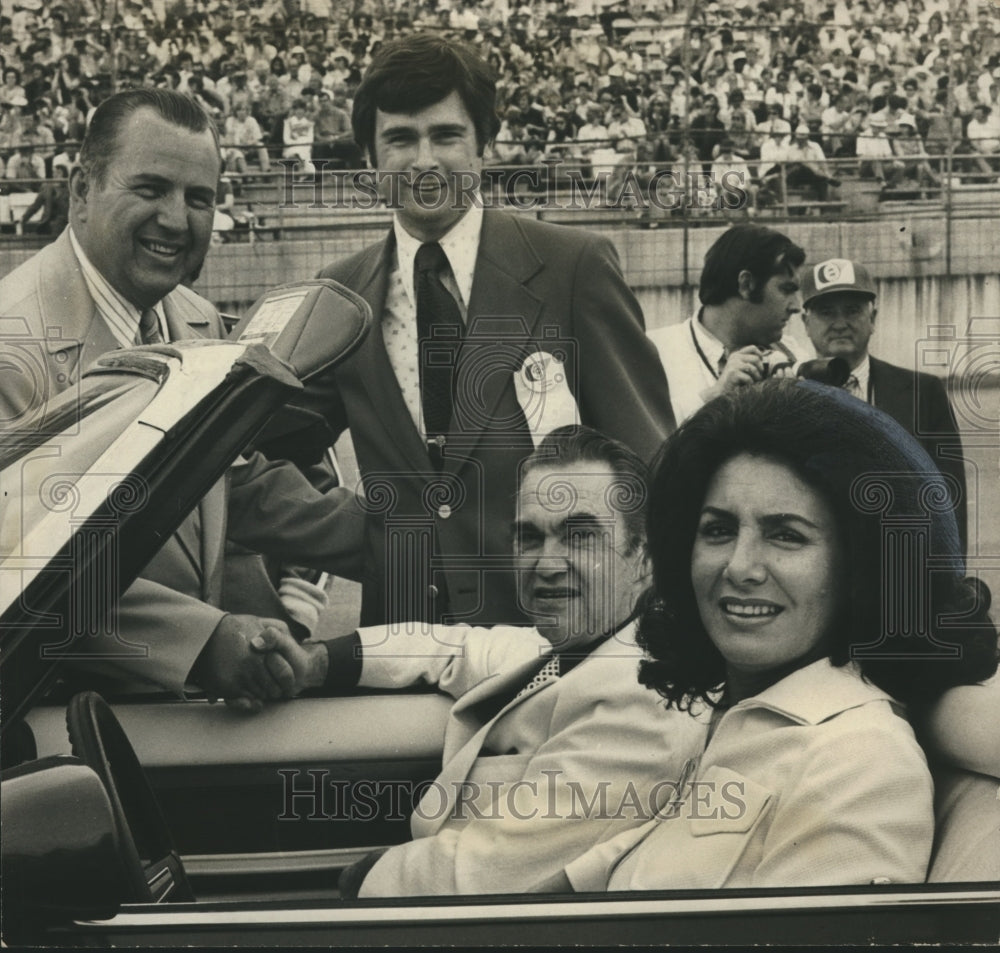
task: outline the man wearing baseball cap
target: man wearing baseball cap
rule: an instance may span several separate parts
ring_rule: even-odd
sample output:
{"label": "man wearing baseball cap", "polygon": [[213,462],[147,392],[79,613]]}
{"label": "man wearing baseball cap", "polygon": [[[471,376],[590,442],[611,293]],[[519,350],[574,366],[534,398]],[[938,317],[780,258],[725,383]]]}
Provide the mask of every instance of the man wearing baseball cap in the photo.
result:
{"label": "man wearing baseball cap", "polygon": [[956,515],[964,549],[966,542],[966,481],[960,436],[943,381],[934,375],[897,366],[870,356],[868,346],[875,329],[877,291],[874,280],[866,267],[851,260],[834,258],[804,267],[800,275],[804,326],[819,357],[839,357],[846,361],[852,372],[844,388],[887,413],[918,439],[949,481],[956,507]]}

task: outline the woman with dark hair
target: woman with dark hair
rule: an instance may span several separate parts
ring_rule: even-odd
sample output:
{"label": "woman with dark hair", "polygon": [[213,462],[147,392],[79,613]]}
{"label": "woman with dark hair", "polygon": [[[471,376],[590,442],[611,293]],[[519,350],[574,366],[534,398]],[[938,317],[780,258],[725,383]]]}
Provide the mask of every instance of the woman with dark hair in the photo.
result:
{"label": "woman with dark hair", "polygon": [[997,670],[997,633],[988,616],[989,594],[984,585],[965,577],[957,529],[944,479],[916,441],[888,416],[841,391],[808,381],[772,380],[708,402],[667,441],[651,485],[647,529],[654,587],[639,626],[649,657],[641,666],[639,680],[705,726],[705,748],[689,765],[656,818],[626,835],[598,845],[538,890],[592,890],[826,885],[924,881],[934,834],[933,781],[904,710],[921,711],[951,687],[982,682]]}

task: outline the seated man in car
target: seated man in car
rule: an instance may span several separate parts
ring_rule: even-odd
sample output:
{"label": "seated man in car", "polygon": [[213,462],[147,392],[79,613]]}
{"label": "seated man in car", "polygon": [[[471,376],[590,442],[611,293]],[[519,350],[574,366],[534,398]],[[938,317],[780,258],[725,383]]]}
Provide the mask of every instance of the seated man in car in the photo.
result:
{"label": "seated man in car", "polygon": [[702,729],[686,713],[667,714],[658,698],[638,683],[634,617],[646,583],[644,548],[645,466],[631,450],[587,427],[562,427],[549,434],[527,461],[522,474],[513,533],[521,602],[538,620],[536,628],[414,624],[363,628],[346,639],[298,644],[275,630],[251,643],[272,662],[292,665],[300,689],[400,688],[429,683],[456,698],[444,740],[443,770],[418,803],[411,821],[413,841],[370,855],[341,876],[340,889],[348,897],[517,892],[558,869],[592,844],[655,815],[674,793],[685,759],[701,739]]}

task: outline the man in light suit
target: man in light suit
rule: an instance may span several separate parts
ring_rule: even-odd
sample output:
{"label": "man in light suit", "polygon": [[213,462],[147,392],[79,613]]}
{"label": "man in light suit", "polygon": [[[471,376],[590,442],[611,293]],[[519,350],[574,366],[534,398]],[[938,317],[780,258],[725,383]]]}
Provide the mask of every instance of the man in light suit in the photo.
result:
{"label": "man in light suit", "polygon": [[424,795],[411,818],[412,841],[369,856],[340,876],[341,895],[384,896],[517,892],[546,877],[597,842],[654,816],[676,791],[683,764],[703,744],[704,728],[685,713],[667,712],[657,695],[639,684],[635,616],[646,579],[644,555],[646,470],[642,460],[622,445],[584,426],[555,429],[525,462],[514,530],[518,580],[524,603],[536,620],[536,628],[419,625],[366,627],[346,639],[299,645],[286,637],[275,648],[287,657],[301,687],[335,692],[355,687],[392,688],[432,684],[456,699],[445,734],[442,772]]}
{"label": "man in light suit", "polygon": [[[368,153],[396,215],[393,228],[383,241],[319,272],[357,291],[372,306],[376,326],[358,351],[323,380],[307,382],[312,409],[324,413],[335,435],[350,428],[371,510],[367,547],[374,569],[363,590],[362,622],[366,624],[420,619],[489,623],[524,621],[509,561],[509,532],[520,464],[545,430],[579,420],[623,441],[643,457],[650,458],[673,427],[664,374],[646,337],[640,307],[624,280],[612,244],[578,229],[549,225],[484,207],[478,186],[485,148],[497,132],[495,77],[475,52],[433,35],[415,34],[383,46],[356,94],[352,120],[357,140]],[[454,322],[439,335],[420,341],[422,255],[439,255],[427,279],[447,295]],[[429,367],[452,366],[450,415],[436,428],[429,418],[424,393]],[[534,373],[526,364],[550,369],[536,400],[519,401],[519,385]]]}
{"label": "man in light suit", "polygon": [[852,373],[844,388],[887,413],[918,439],[944,475],[949,478],[963,550],[967,540],[967,488],[961,440],[945,386],[941,379],[929,373],[909,370],[870,356],[868,346],[875,329],[876,308],[876,287],[871,275],[863,264],[845,259],[829,259],[802,270],[803,324],[819,357],[842,357],[848,364]]}
{"label": "man in light suit", "polygon": [[[77,383],[83,370],[105,352],[139,343],[226,336],[215,307],[180,284],[199,268],[209,245],[220,162],[217,135],[202,110],[186,97],[164,90],[136,89],[111,97],[95,112],[71,178],[70,226],[58,239],[0,281],[0,315],[4,315],[0,383],[0,424],[5,429],[30,422],[49,400]],[[225,613],[220,609],[223,545],[227,534],[249,547],[358,578],[364,517],[351,494],[341,490],[322,496],[291,465],[268,463],[257,456],[233,468],[164,546],[121,600],[117,632],[125,642],[148,647],[148,657],[85,639],[80,648],[109,650],[116,656],[99,667],[127,683],[168,689],[180,694],[190,682],[243,708],[258,709],[263,700],[289,694],[292,674],[267,667],[248,641],[281,620]],[[31,374],[22,359],[26,343],[35,346],[44,365]]]}
{"label": "man in light suit", "polygon": [[689,320],[652,331],[648,334],[658,350],[667,377],[674,416],[680,424],[712,398],[726,392],[765,379],[777,364],[789,365],[802,357],[801,348],[783,332],[790,318],[800,310],[798,270],[805,258],[805,252],[785,235],[773,229],[755,224],[738,224],[725,231],[706,253],[699,289],[700,309]]}

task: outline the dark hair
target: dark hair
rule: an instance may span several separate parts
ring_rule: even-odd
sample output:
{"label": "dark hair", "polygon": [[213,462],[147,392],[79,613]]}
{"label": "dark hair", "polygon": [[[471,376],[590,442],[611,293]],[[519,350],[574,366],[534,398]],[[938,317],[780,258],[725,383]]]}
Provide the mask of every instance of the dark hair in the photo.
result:
{"label": "dark hair", "polygon": [[374,139],[376,110],[397,113],[415,113],[439,102],[453,92],[457,92],[474,125],[480,156],[497,134],[500,124],[496,111],[496,78],[490,66],[466,45],[428,33],[417,33],[385,43],[374,58],[355,95],[352,116],[352,125],[356,142],[376,161]]}
{"label": "dark hair", "polygon": [[805,251],[785,235],[768,227],[752,224],[740,224],[732,227],[722,234],[706,253],[699,286],[699,299],[703,305],[717,305],[739,295],[738,277],[741,271],[746,270],[753,276],[756,295],[762,294],[764,286],[772,276],[788,269],[796,270],[805,262]]}
{"label": "dark hair", "polygon": [[524,461],[521,470],[521,480],[530,471],[544,467],[564,467],[579,463],[603,464],[610,467],[616,478],[608,493],[610,507],[621,514],[629,535],[627,552],[631,553],[644,542],[648,493],[649,469],[642,459],[624,444],[592,428],[581,425],[567,425],[551,431]]}
{"label": "dark hair", "polygon": [[103,186],[108,167],[115,154],[121,129],[126,120],[140,109],[149,108],[166,121],[195,133],[211,131],[218,153],[219,138],[217,129],[205,111],[191,97],[167,89],[142,87],[119,92],[104,100],[95,110],[80,147],[79,164],[98,186]]}
{"label": "dark hair", "polygon": [[[639,681],[661,693],[674,707],[685,708],[696,698],[714,704],[710,693],[725,681],[725,661],[710,640],[699,615],[691,579],[691,559],[702,507],[711,478],[727,460],[744,453],[763,456],[785,465],[824,498],[837,520],[842,568],[830,660],[837,667],[850,661],[854,649],[863,676],[902,702],[929,702],[950,686],[980,682],[997,670],[997,633],[988,616],[990,597],[985,584],[964,577],[964,561],[946,480],[914,438],[889,416],[841,390],[809,381],[771,380],[714,399],[688,420],[664,445],[651,482],[646,541],[652,564],[653,594],[640,623],[640,640],[653,659],[642,663]],[[912,526],[926,548],[919,558],[892,557],[883,531],[891,523],[899,533]],[[902,632],[901,621],[922,616],[927,626],[923,633]],[[907,600],[906,605],[883,605],[883,595]],[[928,572],[928,558],[936,562],[935,572]],[[922,607],[911,602],[922,596]]]}

